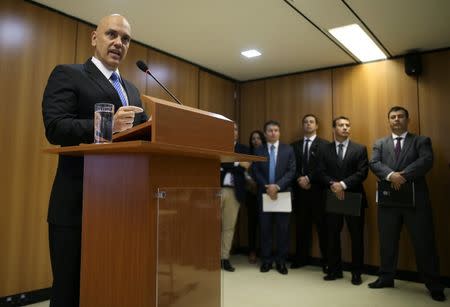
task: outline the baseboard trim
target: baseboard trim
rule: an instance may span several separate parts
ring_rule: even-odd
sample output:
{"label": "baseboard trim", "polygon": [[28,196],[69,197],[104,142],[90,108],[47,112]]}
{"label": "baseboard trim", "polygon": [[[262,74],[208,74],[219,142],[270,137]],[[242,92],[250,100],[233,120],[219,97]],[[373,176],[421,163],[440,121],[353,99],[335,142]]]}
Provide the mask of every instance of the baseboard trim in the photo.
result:
{"label": "baseboard trim", "polygon": [[4,297],[0,297],[0,307],[23,306],[40,302],[45,301],[50,299],[51,288],[43,288],[45,289],[40,289],[22,293],[10,295]]}
{"label": "baseboard trim", "polygon": [[[398,270],[396,274],[396,279],[414,282],[422,283],[421,278],[418,272],[414,271],[402,270]],[[363,272],[363,274],[378,276],[379,267],[374,265],[364,265]],[[244,247],[236,248],[233,251],[234,254],[248,254],[248,248]],[[445,287],[450,288],[450,276],[441,276],[441,281]],[[314,266],[321,266],[320,260],[319,258],[311,257],[310,264]],[[350,263],[344,262],[343,267],[344,271],[350,271]],[[293,258],[291,255],[288,258],[288,262]]]}

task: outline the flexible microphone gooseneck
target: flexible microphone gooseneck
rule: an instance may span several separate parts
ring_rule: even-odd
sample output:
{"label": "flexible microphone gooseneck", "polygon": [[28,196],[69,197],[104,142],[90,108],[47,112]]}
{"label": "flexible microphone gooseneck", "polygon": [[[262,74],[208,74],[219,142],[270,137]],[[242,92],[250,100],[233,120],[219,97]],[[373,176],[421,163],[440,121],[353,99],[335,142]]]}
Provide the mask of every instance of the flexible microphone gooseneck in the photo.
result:
{"label": "flexible microphone gooseneck", "polygon": [[183,105],[165,86],[159,82],[157,78],[149,71],[148,66],[142,61],[140,60],[136,62],[137,67],[145,73],[149,75],[165,90],[178,104]]}

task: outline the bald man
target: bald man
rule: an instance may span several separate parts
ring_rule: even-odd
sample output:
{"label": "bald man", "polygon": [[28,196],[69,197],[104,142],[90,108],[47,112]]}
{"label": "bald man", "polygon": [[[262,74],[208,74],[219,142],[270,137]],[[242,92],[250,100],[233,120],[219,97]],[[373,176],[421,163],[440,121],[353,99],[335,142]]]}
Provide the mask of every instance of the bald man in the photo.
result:
{"label": "bald man", "polygon": [[[116,111],[113,122],[113,132],[123,131],[147,120],[146,113],[135,113],[136,107],[142,107],[139,92],[135,86],[121,77],[118,67],[126,56],[131,40],[131,27],[126,19],[119,15],[110,15],[102,19],[91,36],[91,44],[95,49],[94,56],[83,64],[59,65],[51,72],[43,97],[42,110],[46,136],[51,144],[66,146],[78,145],[82,143],[92,143],[94,139],[94,105],[100,102],[113,103]],[[83,183],[83,157],[60,156],[57,170],[50,197],[47,221],[49,226],[49,241],[53,280],[50,307],[79,306],[82,209]]]}

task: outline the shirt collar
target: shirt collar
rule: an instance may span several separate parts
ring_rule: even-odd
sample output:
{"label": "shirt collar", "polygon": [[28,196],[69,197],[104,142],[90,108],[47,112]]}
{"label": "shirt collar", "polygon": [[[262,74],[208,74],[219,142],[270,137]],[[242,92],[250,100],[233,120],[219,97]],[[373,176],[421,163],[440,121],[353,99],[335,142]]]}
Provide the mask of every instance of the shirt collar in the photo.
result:
{"label": "shirt collar", "polygon": [[392,133],[392,137],[394,140],[398,137],[400,137],[404,140],[405,139],[408,132],[407,131],[405,132],[404,133],[400,135],[395,135],[397,134]]}
{"label": "shirt collar", "polygon": [[308,139],[309,139],[311,143],[314,141],[317,135],[315,133],[313,136],[307,137],[305,135],[304,140],[305,142],[307,138]]}
{"label": "shirt collar", "polygon": [[268,142],[267,141],[267,146],[270,153],[270,149],[271,145],[274,145],[275,147],[275,149],[277,149],[279,145],[279,141],[276,141],[276,142],[272,144]]}
{"label": "shirt collar", "polygon": [[346,147],[347,147],[349,143],[349,138],[346,139],[346,140],[341,143],[336,140],[335,141],[335,145],[337,148],[339,144],[343,144],[345,148]]}
{"label": "shirt collar", "polygon": [[119,81],[120,79],[120,74],[118,69],[114,70],[110,70],[98,59],[94,56],[91,59],[91,60],[95,66],[99,69],[104,76],[109,80],[113,72],[116,72],[119,77]]}

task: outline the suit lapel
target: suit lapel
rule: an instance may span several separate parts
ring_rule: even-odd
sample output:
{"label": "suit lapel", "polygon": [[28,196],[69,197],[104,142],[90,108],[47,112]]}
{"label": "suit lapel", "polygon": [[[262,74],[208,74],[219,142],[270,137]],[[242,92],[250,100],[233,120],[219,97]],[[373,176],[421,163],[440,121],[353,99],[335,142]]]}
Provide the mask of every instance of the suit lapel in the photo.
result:
{"label": "suit lapel", "polygon": [[393,136],[391,136],[387,138],[387,140],[386,144],[388,153],[388,157],[392,157],[393,158],[393,162],[395,163],[395,159],[394,144],[392,137]]}
{"label": "suit lapel", "polygon": [[[401,169],[399,167],[407,152],[408,152],[413,142],[413,137],[411,134],[407,133],[405,138],[403,146],[400,152],[400,154],[398,159],[396,162],[396,167],[398,167],[397,169]],[[395,158],[395,153],[394,156]],[[392,141],[392,138],[391,139]]]}
{"label": "suit lapel", "polygon": [[122,104],[119,96],[117,92],[114,88],[113,86],[105,77],[90,59],[85,63],[86,70],[90,79],[92,80],[98,85],[100,89],[106,93],[110,98],[116,109],[117,110],[120,106],[121,108]]}
{"label": "suit lapel", "polygon": [[281,177],[280,171],[281,173],[280,163],[282,160],[282,156],[281,158],[282,153],[282,149],[281,151],[282,146],[279,142],[279,145],[277,155],[276,161],[275,174],[275,181],[276,179]]}

